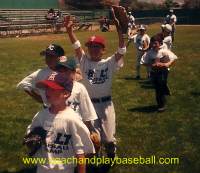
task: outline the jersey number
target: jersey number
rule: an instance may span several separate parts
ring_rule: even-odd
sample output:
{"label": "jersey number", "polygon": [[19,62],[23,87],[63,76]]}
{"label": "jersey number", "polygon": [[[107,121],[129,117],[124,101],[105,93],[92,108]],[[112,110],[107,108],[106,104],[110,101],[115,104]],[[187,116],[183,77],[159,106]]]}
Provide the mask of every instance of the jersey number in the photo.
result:
{"label": "jersey number", "polygon": [[64,134],[64,136],[62,133],[58,133],[55,141],[53,142],[56,144],[64,145],[68,145],[69,141],[71,137],[71,135]]}

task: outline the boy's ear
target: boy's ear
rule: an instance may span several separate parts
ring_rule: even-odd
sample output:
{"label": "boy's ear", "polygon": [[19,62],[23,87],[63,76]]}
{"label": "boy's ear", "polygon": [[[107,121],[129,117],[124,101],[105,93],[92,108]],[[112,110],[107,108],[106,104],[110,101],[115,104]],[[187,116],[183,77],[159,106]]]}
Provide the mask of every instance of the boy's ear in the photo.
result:
{"label": "boy's ear", "polygon": [[66,98],[66,99],[70,97],[71,95],[71,93],[67,91],[65,91],[64,94],[64,98]]}
{"label": "boy's ear", "polygon": [[103,56],[106,52],[106,48],[103,48],[102,51]]}

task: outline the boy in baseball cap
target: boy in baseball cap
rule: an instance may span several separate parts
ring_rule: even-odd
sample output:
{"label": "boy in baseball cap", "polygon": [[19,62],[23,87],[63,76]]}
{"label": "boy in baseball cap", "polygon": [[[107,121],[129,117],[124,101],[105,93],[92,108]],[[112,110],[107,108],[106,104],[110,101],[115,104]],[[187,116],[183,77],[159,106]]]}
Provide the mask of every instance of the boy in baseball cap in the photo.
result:
{"label": "boy in baseball cap", "polygon": [[81,47],[80,41],[76,37],[73,31],[73,21],[70,20],[70,16],[65,18],[65,22],[64,24],[73,47],[75,51],[77,57],[80,64],[80,68],[82,72],[83,78],[82,82],[86,88],[92,101],[98,117],[99,119],[97,124],[95,124],[100,131],[101,139],[108,157],[115,157],[116,147],[116,140],[114,136],[115,134],[115,113],[113,103],[111,97],[112,78],[114,74],[119,68],[123,66],[123,57],[126,52],[125,42],[124,41],[122,31],[119,22],[115,16],[113,8],[112,13],[117,30],[119,43],[118,46],[118,50],[111,56],[107,58],[103,59],[104,54],[106,45],[105,44],[105,39],[101,36],[97,36],[95,35],[89,38],[85,44],[88,50],[88,54],[85,54],[84,50]]}
{"label": "boy in baseball cap", "polygon": [[172,30],[172,26],[169,24],[164,24],[166,25],[161,25],[163,37],[164,37],[163,42],[165,45],[166,43],[167,48],[171,50],[172,48],[172,38],[171,34]]}
{"label": "boy in baseball cap", "polygon": [[54,44],[50,44],[46,49],[40,52],[40,55],[45,57],[45,61],[47,66],[41,69],[39,69],[26,77],[20,82],[19,82],[17,86],[18,88],[22,88],[25,92],[37,101],[41,103],[43,103],[44,106],[48,106],[49,105],[46,99],[44,91],[36,87],[36,83],[41,80],[47,79],[50,74],[54,71],[55,71],[55,67],[57,62],[60,57],[62,57],[62,59],[66,59],[66,57],[64,55],[64,50],[60,45]]}
{"label": "boy in baseball cap", "polygon": [[[150,38],[147,33],[146,35],[146,30],[147,30],[145,25],[140,25],[138,29],[138,33],[135,35],[134,35],[132,39],[133,39],[135,45],[136,51],[136,63],[135,67],[136,71],[136,75],[135,79],[140,79],[140,62],[142,57],[149,47],[150,43]],[[150,75],[149,74],[149,69],[147,66],[147,77],[148,79]]]}
{"label": "boy in baseball cap", "polygon": [[[95,120],[97,119],[97,116],[93,105],[86,89],[84,85],[79,82],[75,81],[75,74],[77,66],[74,58],[72,56],[65,61],[62,60],[57,63],[56,70],[57,71],[65,76],[66,76],[71,80],[73,81],[73,89],[70,96],[67,101],[67,105],[71,105],[70,106],[81,118],[88,128],[90,132],[92,141],[93,141],[97,141],[98,135],[93,125]],[[95,137],[95,139],[93,140],[93,137]]]}
{"label": "boy in baseball cap", "polygon": [[[31,125],[28,128],[27,133],[30,133],[33,129],[37,127],[41,127],[47,132],[46,136],[42,145],[36,153],[35,156],[41,158],[46,158],[49,162],[42,164],[37,163],[37,173],[42,173],[47,172],[51,173],[53,172],[62,173],[66,172],[73,173],[77,162],[73,162],[73,158],[84,159],[86,153],[94,153],[94,148],[91,140],[90,139],[90,135],[88,130],[84,123],[79,119],[75,113],[70,107],[66,106],[66,100],[70,97],[73,87],[73,81],[70,80],[65,76],[63,74],[54,72],[50,75],[48,79],[39,81],[36,84],[37,87],[44,90],[48,101],[50,103],[50,107],[44,109],[36,114],[32,121]],[[78,171],[80,173],[85,173],[85,165],[77,161]],[[63,160],[67,158],[71,158],[71,162],[63,162]],[[61,159],[59,163],[57,159]]]}
{"label": "boy in baseball cap", "polygon": [[156,35],[151,38],[151,49],[148,50],[143,56],[141,60],[141,64],[148,66],[151,68],[151,78],[155,88],[155,94],[158,107],[158,112],[162,112],[165,111],[166,107],[166,95],[170,95],[170,91],[167,84],[168,75],[169,71],[169,67],[174,63],[177,58],[177,56],[172,52],[168,49],[162,47],[163,38],[161,36],[157,35]]}

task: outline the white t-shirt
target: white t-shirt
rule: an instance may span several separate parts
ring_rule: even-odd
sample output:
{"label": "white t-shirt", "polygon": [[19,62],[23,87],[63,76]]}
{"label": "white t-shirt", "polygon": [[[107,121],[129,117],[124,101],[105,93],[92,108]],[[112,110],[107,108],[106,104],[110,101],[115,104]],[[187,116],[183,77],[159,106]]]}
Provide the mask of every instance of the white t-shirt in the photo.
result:
{"label": "white t-shirt", "polygon": [[112,79],[114,72],[123,66],[123,59],[121,59],[117,62],[114,55],[105,59],[102,59],[99,61],[98,62],[90,60],[90,58],[86,55],[84,54],[79,63],[80,63],[80,68],[82,72],[83,78],[82,82],[86,88],[91,99],[92,98],[98,98],[102,97],[109,96],[111,95]]}
{"label": "white t-shirt", "polygon": [[97,119],[97,115],[96,113],[93,105],[86,89],[84,85],[79,82],[74,81],[73,86],[72,92],[70,97],[67,99],[67,103],[80,117],[81,115],[82,120],[85,121],[91,121]]}
{"label": "white t-shirt", "polygon": [[44,172],[48,172],[48,170],[62,171],[70,169],[75,167],[75,164],[73,163],[66,164],[65,162],[56,163],[54,162],[47,162],[57,158],[63,159],[76,157],[76,154],[93,153],[95,152],[93,144],[91,140],[89,131],[85,125],[78,117],[76,113],[68,106],[65,110],[61,111],[56,114],[51,114],[48,108],[41,111],[36,114],[33,119],[31,125],[28,126],[27,133],[28,133],[34,128],[39,126],[44,128],[47,132],[45,142],[45,146],[44,143],[40,149],[39,149],[35,155],[35,157],[40,158],[45,158],[48,160],[42,165],[38,164],[39,169],[37,170],[42,170]]}
{"label": "white t-shirt", "polygon": [[[75,110],[75,112],[79,114],[81,117],[83,121],[91,121],[97,119],[97,116],[94,108],[86,89],[82,84],[78,82],[74,82],[74,83],[71,95],[68,102],[67,103],[71,108]],[[49,68],[47,66],[46,68],[40,69],[30,75],[26,77],[20,82],[18,83],[17,87],[21,88],[28,91],[33,90],[37,93],[42,97],[43,102],[46,106],[49,105],[47,101],[45,91],[36,87],[36,83],[39,81],[48,79],[48,78],[53,72],[56,73]],[[70,101],[70,105],[69,103]]]}
{"label": "white t-shirt", "polygon": [[41,96],[43,101],[44,105],[49,105],[46,98],[45,91],[36,87],[36,83],[39,81],[43,80],[48,79],[48,78],[52,72],[55,72],[48,67],[46,67],[42,69],[39,69],[26,77],[20,82],[17,85],[17,87],[27,91],[31,91],[32,90]]}
{"label": "white t-shirt", "polygon": [[171,50],[172,46],[172,38],[169,34],[169,36],[166,36],[163,41],[163,43],[165,43],[166,44],[168,49]]}
{"label": "white t-shirt", "polygon": [[174,14],[170,16],[170,24],[176,24],[177,20],[176,14],[175,16]]}
{"label": "white t-shirt", "polygon": [[160,49],[157,51],[156,51],[152,49],[149,50],[143,55],[140,63],[143,64],[153,64],[156,58],[163,59],[164,62],[165,58],[167,60],[173,60],[177,59],[177,56],[172,52],[168,49],[162,48]]}
{"label": "white t-shirt", "polygon": [[133,36],[134,41],[136,49],[138,50],[136,51],[141,51],[143,47],[144,42],[146,42],[149,47],[150,41],[150,37],[146,34],[143,35],[137,34]]}
{"label": "white t-shirt", "polygon": [[130,15],[129,18],[129,22],[134,23],[135,21],[135,19],[133,15]]}

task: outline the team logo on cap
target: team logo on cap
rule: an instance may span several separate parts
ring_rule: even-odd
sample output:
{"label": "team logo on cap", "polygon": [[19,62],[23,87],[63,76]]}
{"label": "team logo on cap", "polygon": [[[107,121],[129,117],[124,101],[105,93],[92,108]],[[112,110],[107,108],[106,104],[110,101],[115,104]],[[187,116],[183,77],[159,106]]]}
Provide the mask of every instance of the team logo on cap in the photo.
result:
{"label": "team logo on cap", "polygon": [[66,62],[67,61],[67,57],[66,56],[62,56],[60,57],[59,58],[59,62]]}
{"label": "team logo on cap", "polygon": [[50,50],[54,50],[55,46],[54,48],[54,44],[53,46],[52,44],[48,46],[49,51]]}

